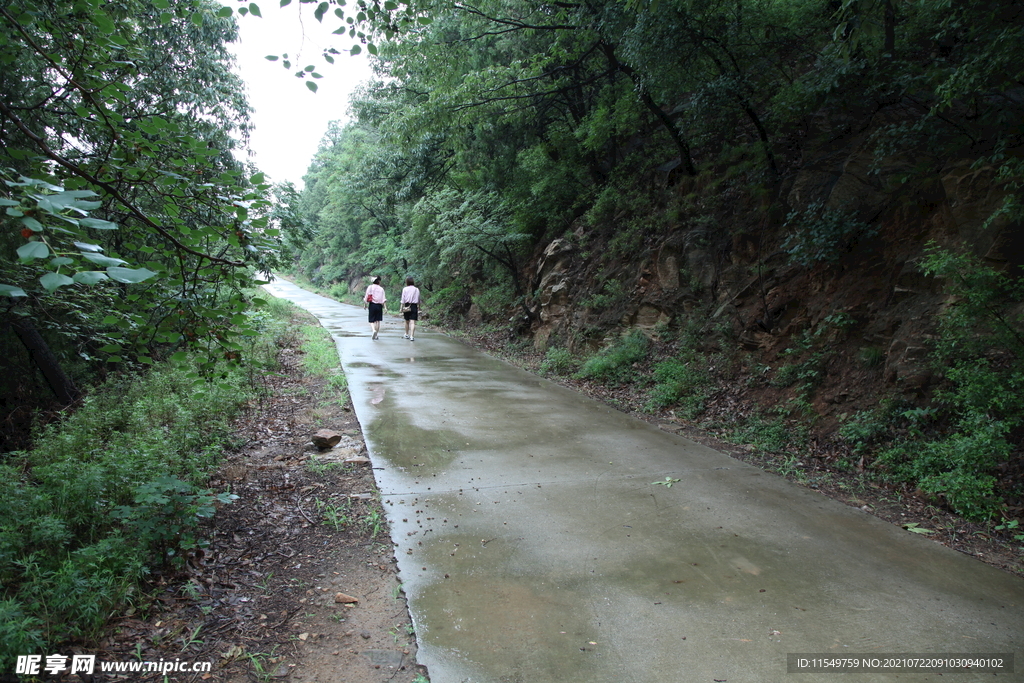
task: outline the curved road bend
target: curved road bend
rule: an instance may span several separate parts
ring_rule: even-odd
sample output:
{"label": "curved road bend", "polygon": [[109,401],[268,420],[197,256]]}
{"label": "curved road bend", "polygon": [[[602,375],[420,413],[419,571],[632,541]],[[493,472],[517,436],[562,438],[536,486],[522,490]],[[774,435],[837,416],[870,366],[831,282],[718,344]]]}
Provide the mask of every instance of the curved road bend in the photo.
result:
{"label": "curved road bend", "polygon": [[[498,361],[436,332],[419,331],[415,343],[402,339],[402,322],[388,317],[378,341],[371,341],[364,312],[277,280],[265,289],[308,310],[334,335],[389,519],[400,572],[418,638],[420,662],[428,667],[432,683],[605,683],[951,681],[1024,681],[1024,660],[1013,673],[787,673],[787,653],[813,653],[831,658],[898,653],[1020,653],[1024,632],[1024,581],[875,518]],[[652,483],[678,479],[671,487]]]}

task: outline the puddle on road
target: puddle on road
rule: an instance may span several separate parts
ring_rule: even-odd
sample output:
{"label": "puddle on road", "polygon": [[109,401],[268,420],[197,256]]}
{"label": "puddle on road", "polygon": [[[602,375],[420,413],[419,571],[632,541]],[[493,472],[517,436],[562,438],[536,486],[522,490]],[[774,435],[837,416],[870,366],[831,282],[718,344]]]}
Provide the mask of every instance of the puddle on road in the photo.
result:
{"label": "puddle on road", "polygon": [[466,440],[456,431],[441,429],[426,429],[415,425],[407,413],[394,407],[391,395],[382,392],[379,401],[373,406],[381,411],[375,416],[366,429],[367,436],[372,445],[373,454],[386,459],[394,465],[405,468],[440,468],[448,465],[458,456],[460,444],[465,448]]}
{"label": "puddle on road", "polygon": [[604,654],[610,644],[595,642],[596,634],[579,597],[561,587],[542,588],[536,577],[493,577],[482,571],[476,575],[451,577],[423,588],[417,597],[415,611],[431,617],[419,620],[418,635],[425,646],[437,648],[472,668],[482,665],[487,672],[503,672],[502,681],[561,681],[566,671],[572,671],[579,681],[588,681],[587,672],[607,671],[614,664]]}
{"label": "puddle on road", "polygon": [[350,362],[344,364],[345,368],[350,369],[370,368],[378,372],[381,376],[394,379],[403,377],[403,375],[383,365],[379,364],[364,362]]}

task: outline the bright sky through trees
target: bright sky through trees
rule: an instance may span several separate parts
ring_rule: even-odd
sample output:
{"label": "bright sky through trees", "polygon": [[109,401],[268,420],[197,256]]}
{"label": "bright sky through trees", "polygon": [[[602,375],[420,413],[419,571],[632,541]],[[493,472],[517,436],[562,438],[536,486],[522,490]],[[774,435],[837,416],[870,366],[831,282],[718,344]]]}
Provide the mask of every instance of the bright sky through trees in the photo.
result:
{"label": "bright sky through trees", "polygon": [[[263,17],[235,15],[240,27],[241,41],[229,46],[237,57],[239,74],[245,80],[249,102],[255,110],[250,146],[255,155],[255,163],[275,182],[291,181],[301,188],[302,178],[331,120],[347,119],[349,97],[358,86],[370,78],[371,70],[366,51],[354,58],[346,52],[352,42],[351,38],[331,35],[338,22],[329,16],[322,25],[312,16],[315,6],[296,3],[280,9],[276,0],[259,4]],[[305,80],[294,76],[295,70],[314,63],[324,78],[317,79],[318,91],[314,94],[305,86]],[[332,45],[341,52],[332,66],[322,60],[322,51]],[[286,70],[280,61],[268,61],[266,55],[280,55],[289,54],[293,69]],[[229,4],[237,10],[237,3]]]}

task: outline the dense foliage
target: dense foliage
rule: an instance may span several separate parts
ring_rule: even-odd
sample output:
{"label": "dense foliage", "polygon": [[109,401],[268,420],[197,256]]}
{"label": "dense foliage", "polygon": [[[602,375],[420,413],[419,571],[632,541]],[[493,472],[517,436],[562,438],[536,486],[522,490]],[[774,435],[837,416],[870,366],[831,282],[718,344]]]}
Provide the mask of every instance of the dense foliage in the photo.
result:
{"label": "dense foliage", "polygon": [[191,376],[195,364],[158,363],[144,376],[118,375],[92,390],[72,416],[38,430],[35,449],[8,453],[0,466],[0,496],[5,502],[0,511],[0,667],[11,672],[16,655],[52,652],[55,646],[71,639],[94,639],[125,604],[140,606],[148,600],[141,585],[153,572],[182,567],[204,545],[201,521],[212,516],[216,505],[231,502],[234,496],[204,489],[231,438],[231,420],[245,402],[264,391],[263,375],[275,367],[276,335],[284,328],[280,318],[262,311],[248,314],[262,339],[246,346],[249,369],[234,368],[218,383],[197,388]]}
{"label": "dense foliage", "polygon": [[[247,304],[243,292],[257,271],[270,267],[277,239],[266,215],[268,186],[236,159],[232,151],[245,141],[249,109],[225,45],[237,35],[230,9],[212,3],[162,0],[114,3],[80,0],[6,3],[0,13],[0,204],[5,212],[0,240],[0,289],[4,329],[15,331],[64,404],[78,396],[74,378],[65,369],[101,369],[100,362],[151,362],[158,356],[200,348],[207,359],[198,372],[210,374],[216,362],[238,357]],[[5,395],[12,397],[32,382],[32,371],[19,370],[5,377]]]}
{"label": "dense foliage", "polygon": [[[663,173],[741,178],[743,185],[771,189],[800,163],[800,140],[866,124],[884,109],[893,123],[875,126],[873,145],[879,159],[912,152],[919,157],[896,182],[908,182],[954,151],[993,162],[1005,178],[1018,183],[1018,159],[1009,152],[1020,144],[1021,104],[1014,95],[1023,74],[1012,58],[1014,41],[1021,39],[1019,3],[796,2],[785,0],[630,3],[540,4],[496,0],[434,9],[433,20],[376,47],[380,77],[354,105],[357,122],[330,130],[311,169],[297,210],[314,239],[301,252],[298,268],[318,285],[349,280],[366,273],[418,276],[436,293],[463,279],[481,283],[478,293],[500,284],[519,297],[528,316],[535,308],[531,283],[521,281],[522,261],[538,244],[582,226],[584,238],[612,230],[623,252],[667,224],[700,219],[693,207],[672,207],[668,197],[653,191],[637,192],[631,179]],[[784,248],[808,264],[831,259],[850,241],[874,235],[854,207],[825,207],[816,196],[788,209],[791,237]],[[1005,210],[1017,212],[1013,194]]]}
{"label": "dense foliage", "polygon": [[[249,312],[254,274],[273,265],[277,240],[267,216],[269,185],[233,155],[246,139],[249,109],[225,45],[237,36],[231,9],[199,0],[129,0],[113,3],[90,0],[12,1],[0,6],[0,317],[3,507],[0,517],[0,669],[11,670],[14,655],[40,651],[68,639],[93,638],[128,598],[151,566],[176,565],[201,542],[194,530],[220,497],[201,488],[221,453],[230,417],[258,385],[260,356],[253,340],[264,331],[265,318]],[[32,415],[51,391],[65,415]],[[85,384],[104,380],[101,387],[84,393]],[[227,370],[246,354],[249,365]]]}

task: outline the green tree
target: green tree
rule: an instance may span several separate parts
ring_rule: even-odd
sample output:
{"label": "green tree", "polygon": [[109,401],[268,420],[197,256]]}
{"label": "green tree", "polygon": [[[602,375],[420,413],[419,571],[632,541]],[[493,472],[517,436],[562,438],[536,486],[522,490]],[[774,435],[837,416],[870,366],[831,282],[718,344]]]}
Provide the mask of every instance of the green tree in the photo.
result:
{"label": "green tree", "polygon": [[267,270],[277,243],[277,230],[267,223],[267,185],[233,158],[232,151],[246,135],[249,111],[238,78],[232,74],[225,44],[237,36],[230,10],[211,3],[163,0],[110,4],[92,0],[49,0],[41,3],[11,2],[0,10],[0,85],[6,96],[0,103],[0,197],[5,209],[0,281],[10,301],[3,314],[66,337],[78,357],[149,361],[155,352],[189,346],[205,351],[210,371],[218,359],[237,357],[246,301],[241,291],[250,284],[253,269]]}

